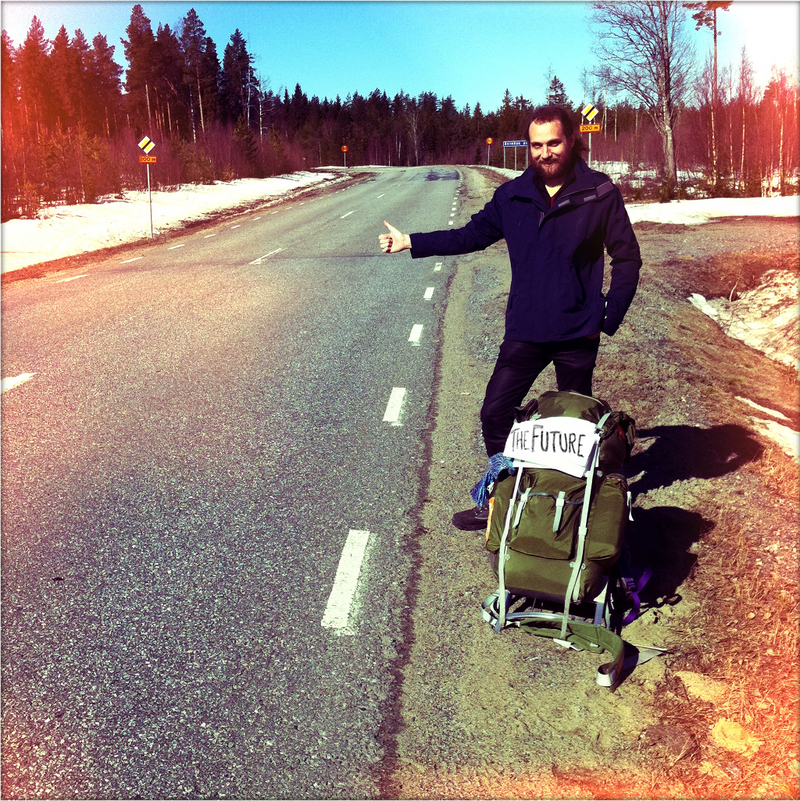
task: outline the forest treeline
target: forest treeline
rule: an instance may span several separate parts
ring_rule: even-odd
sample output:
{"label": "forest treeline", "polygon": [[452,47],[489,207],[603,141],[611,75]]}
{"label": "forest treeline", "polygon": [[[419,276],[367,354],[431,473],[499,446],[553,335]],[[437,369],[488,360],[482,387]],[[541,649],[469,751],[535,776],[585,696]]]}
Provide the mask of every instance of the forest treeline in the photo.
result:
{"label": "forest treeline", "polygon": [[[378,88],[366,96],[357,92],[333,99],[306,96],[300,85],[274,94],[268,80],[253,70],[254,59],[241,32],[235,29],[221,56],[194,8],[173,29],[166,23],[154,27],[138,3],[132,10],[123,45],[127,70],[114,61],[115,49],[100,32],[89,42],[79,29],[70,36],[63,25],[52,41],[47,39],[41,22],[34,16],[25,41],[18,47],[2,32],[2,219],[33,215],[43,204],[96,202],[98,198],[146,185],[137,144],[145,134],[156,143],[158,163],[151,176],[155,186],[264,176],[343,164],[342,146],[347,146],[347,165],[491,164],[513,166],[514,153],[501,147],[504,140],[523,138],[532,106],[545,102],[562,103],[580,117],[580,102],[572,102],[555,74],[543,96],[532,100],[506,92],[497,109],[486,112],[477,104],[458,108],[453,99],[426,92],[414,97],[402,92],[390,97]],[[777,191],[790,192],[798,169],[797,83],[784,72],[777,72],[764,90],[753,84],[752,69],[744,52],[737,69],[727,68],[717,84],[713,159],[709,123],[712,95],[708,67],[696,75],[692,103],[683,102],[677,124],[677,156],[680,169],[694,173],[691,190],[717,194],[760,195],[777,183]],[[593,85],[587,91],[601,111],[601,132],[593,136],[592,158],[600,162],[620,161],[655,174],[651,190],[657,193],[664,154],[647,109],[605,98],[602,86]],[[627,193],[642,197],[649,190],[640,183],[623,186]],[[518,165],[524,167],[524,151],[517,151]]]}

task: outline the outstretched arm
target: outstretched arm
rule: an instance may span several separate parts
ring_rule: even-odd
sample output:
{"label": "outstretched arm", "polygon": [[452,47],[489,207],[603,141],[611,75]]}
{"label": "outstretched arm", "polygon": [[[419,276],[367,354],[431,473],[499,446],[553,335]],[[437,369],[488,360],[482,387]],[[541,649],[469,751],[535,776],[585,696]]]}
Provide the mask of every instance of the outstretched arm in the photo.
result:
{"label": "outstretched arm", "polygon": [[395,227],[384,221],[384,225],[388,230],[389,234],[381,234],[379,238],[380,246],[383,253],[396,253],[411,248],[411,243],[410,236],[402,233]]}

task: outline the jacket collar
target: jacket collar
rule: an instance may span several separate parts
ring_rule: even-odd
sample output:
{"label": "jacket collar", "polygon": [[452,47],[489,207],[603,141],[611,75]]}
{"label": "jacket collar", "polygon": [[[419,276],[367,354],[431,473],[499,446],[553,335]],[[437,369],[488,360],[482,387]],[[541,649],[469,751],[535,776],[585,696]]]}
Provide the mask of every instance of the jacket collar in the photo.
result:
{"label": "jacket collar", "polygon": [[[551,207],[544,183],[535,172],[533,166],[529,166],[522,174],[513,180],[512,196],[531,199],[545,211]],[[590,191],[597,188],[599,174],[589,168],[585,161],[579,157],[568,174],[560,192],[560,197],[579,192]]]}

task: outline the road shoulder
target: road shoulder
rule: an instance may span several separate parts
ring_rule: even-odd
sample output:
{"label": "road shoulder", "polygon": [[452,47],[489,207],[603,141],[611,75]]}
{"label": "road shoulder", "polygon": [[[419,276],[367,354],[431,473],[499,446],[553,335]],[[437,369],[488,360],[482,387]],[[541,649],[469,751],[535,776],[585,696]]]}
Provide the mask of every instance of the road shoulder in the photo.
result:
{"label": "road shoulder", "polygon": [[[648,470],[638,472],[639,535],[650,526],[660,545],[649,556],[668,560],[672,567],[661,579],[665,587],[670,581],[677,605],[656,603],[624,634],[630,642],[668,647],[673,653],[640,666],[613,694],[596,686],[593,675],[603,656],[563,651],[550,641],[512,629],[496,635],[480,618],[480,603],[494,588],[494,578],[483,551],[482,532],[459,532],[449,523],[453,513],[470,505],[468,490],[486,467],[477,415],[502,335],[502,320],[509,280],[506,251],[502,245],[459,259],[449,292],[440,364],[427,492],[421,515],[417,591],[410,648],[404,668],[391,776],[384,779],[384,795],[397,798],[562,797],[653,797],[654,792],[676,797],[700,787],[757,773],[759,768],[751,753],[731,753],[708,735],[712,726],[735,719],[731,704],[741,689],[728,679],[720,712],[689,694],[680,675],[717,673],[692,661],[701,646],[692,630],[700,615],[707,626],[715,626],[706,597],[711,580],[702,578],[702,558],[716,537],[726,537],[730,513],[753,519],[743,500],[752,493],[776,496],[754,468],[737,460],[718,470],[688,454],[690,467],[681,472],[674,452],[662,468],[644,458],[660,434],[677,441],[686,433],[701,432],[687,446],[723,448],[731,414],[716,409],[734,390],[717,387],[719,355],[707,357],[705,379],[698,381],[694,338],[699,331],[719,353],[740,354],[740,348],[685,305],[686,295],[658,276],[675,243],[643,241],[647,264],[643,289],[624,328],[612,339],[604,338],[594,391],[636,417],[646,435],[635,454]],[[466,168],[461,216],[455,224],[462,224],[490,198],[492,187],[483,170]],[[772,518],[776,532],[789,532],[793,516],[787,504]],[[536,381],[532,395],[555,387],[551,367]],[[745,447],[753,438],[736,430],[734,434]],[[709,398],[709,386],[716,386],[721,396]],[[773,369],[755,356],[765,374]],[[764,445],[765,458],[779,458]],[[778,773],[770,787],[787,780]]]}

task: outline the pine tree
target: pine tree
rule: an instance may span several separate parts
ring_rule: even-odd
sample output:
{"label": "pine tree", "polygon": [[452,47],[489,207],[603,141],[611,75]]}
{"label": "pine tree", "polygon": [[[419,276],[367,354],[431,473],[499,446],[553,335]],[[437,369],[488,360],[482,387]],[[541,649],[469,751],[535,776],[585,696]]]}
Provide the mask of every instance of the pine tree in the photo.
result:
{"label": "pine tree", "polygon": [[572,108],[572,104],[567,96],[565,88],[562,82],[554,75],[548,88],[547,95],[547,103],[564,107],[570,109]]}
{"label": "pine tree", "polygon": [[26,38],[19,52],[18,61],[22,108],[26,128],[38,134],[53,126],[56,117],[54,113],[56,102],[51,79],[49,56],[51,47],[50,42],[45,38],[44,29],[39,19],[34,16]]}
{"label": "pine tree", "polygon": [[130,22],[126,29],[128,40],[122,40],[126,59],[129,65],[126,73],[127,109],[133,127],[141,131],[146,128],[152,135],[154,126],[150,91],[155,86],[156,78],[154,70],[155,40],[150,21],[140,4],[136,4],[132,10]]}
{"label": "pine tree", "polygon": [[92,100],[90,107],[90,128],[96,132],[104,131],[107,137],[111,137],[118,128],[117,116],[121,110],[122,103],[121,80],[123,68],[113,60],[115,46],[108,46],[107,37],[99,33],[92,39],[92,49],[89,55],[89,94]]}
{"label": "pine tree", "polygon": [[216,46],[211,38],[207,36],[200,67],[200,78],[201,92],[204,99],[204,111],[207,124],[212,124],[220,121],[222,117],[222,109],[220,89],[221,79],[221,69]]}
{"label": "pine tree", "polygon": [[63,128],[68,128],[74,124],[76,115],[72,106],[72,92],[70,87],[76,76],[76,72],[70,40],[65,27],[62,25],[52,43],[52,47],[49,57],[51,69],[50,76],[53,92],[53,107],[52,112]]}
{"label": "pine tree", "polygon": [[238,27],[231,36],[230,41],[224,50],[222,69],[224,103],[229,119],[237,120],[240,115],[249,123],[250,102],[257,98],[253,98],[254,81],[252,68],[253,58],[248,52],[246,42]]}
{"label": "pine tree", "polygon": [[257,161],[258,147],[252,130],[245,120],[241,115],[237,121],[233,132],[232,141],[236,152],[243,163],[242,167],[238,171],[241,177],[261,177]]}
{"label": "pine tree", "polygon": [[71,48],[75,73],[70,89],[71,106],[79,124],[85,127],[89,125],[90,107],[93,100],[90,87],[91,48],[81,29],[76,29],[72,41]]}
{"label": "pine tree", "polygon": [[[15,62],[15,49],[12,41],[5,30],[2,30],[2,53],[0,57],[1,70],[0,75],[0,92],[2,93],[0,103],[0,117],[3,133],[7,135],[13,135],[13,131],[16,127],[19,92],[17,66]],[[5,142],[5,135],[2,141]]]}
{"label": "pine tree", "polygon": [[188,88],[184,80],[184,58],[178,38],[168,25],[159,25],[155,38],[154,59],[155,84],[153,97],[159,129],[170,136],[179,136],[181,131],[187,133],[190,127],[189,117],[190,113]]}
{"label": "pine tree", "polygon": [[201,73],[207,38],[205,29],[194,8],[191,8],[183,20],[180,37],[180,43],[184,59],[184,82],[189,86],[191,115],[193,128],[196,137],[196,129],[198,122],[201,131],[205,134],[204,98],[201,83]]}

